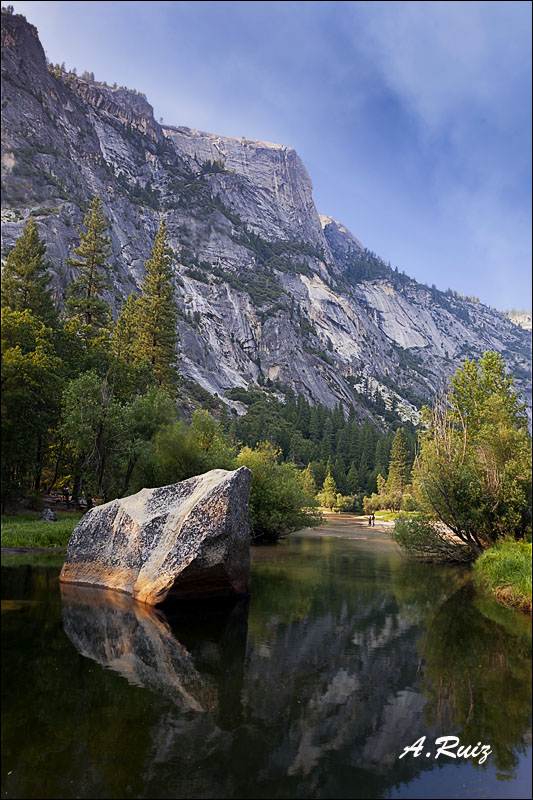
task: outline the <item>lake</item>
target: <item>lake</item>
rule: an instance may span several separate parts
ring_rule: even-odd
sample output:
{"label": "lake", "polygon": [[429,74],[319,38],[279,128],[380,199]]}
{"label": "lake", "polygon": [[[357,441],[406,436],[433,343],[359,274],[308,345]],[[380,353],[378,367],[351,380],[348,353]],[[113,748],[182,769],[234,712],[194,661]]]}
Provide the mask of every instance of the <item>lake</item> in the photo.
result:
{"label": "lake", "polygon": [[[318,530],[297,533],[272,547],[252,547],[252,596],[230,608],[166,614],[138,606],[122,595],[58,584],[62,554],[35,553],[4,557],[2,565],[2,798],[511,798],[531,795],[531,619],[474,594],[468,569],[409,563],[386,536],[341,515]],[[460,741],[436,758],[437,737],[456,736]],[[477,746],[477,757],[452,758],[460,745]],[[425,736],[418,754],[402,751]]]}

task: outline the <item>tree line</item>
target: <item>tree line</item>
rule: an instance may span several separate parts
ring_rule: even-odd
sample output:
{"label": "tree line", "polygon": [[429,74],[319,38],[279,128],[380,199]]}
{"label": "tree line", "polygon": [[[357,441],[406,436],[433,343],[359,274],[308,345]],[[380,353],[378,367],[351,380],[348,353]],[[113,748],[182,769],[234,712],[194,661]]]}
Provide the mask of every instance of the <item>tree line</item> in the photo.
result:
{"label": "tree line", "polygon": [[226,408],[222,409],[221,422],[232,439],[240,441],[252,447],[265,438],[279,448],[283,457],[297,464],[305,472],[307,488],[315,494],[326,489],[324,483],[327,478],[327,499],[322,498],[322,505],[349,511],[362,509],[365,496],[380,492],[381,504],[376,507],[397,510],[411,502],[409,494],[409,478],[414,458],[417,435],[412,425],[406,425],[395,430],[380,431],[368,420],[362,423],[357,419],[355,406],[350,405],[346,414],[340,401],[333,409],[320,405],[312,405],[301,395],[296,396],[292,389],[284,387],[285,403],[273,396],[268,397],[259,388],[230,390],[229,397],[247,404],[247,414],[229,419]]}
{"label": "tree line", "polygon": [[174,296],[175,275],[164,220],[157,231],[138,296],[130,293],[115,322],[104,294],[110,285],[110,241],[100,199],[95,198],[91,203],[69,265],[75,273],[60,313],[53,302],[45,243],[40,240],[36,223],[30,217],[6,260],[2,276],[2,508],[24,495],[36,498],[65,482],[72,483],[72,502],[79,507],[83,495],[89,508],[96,497],[101,502],[150,486],[169,484],[216,467],[233,469],[242,464],[250,466],[253,476],[250,504],[254,536],[274,539],[286,530],[317,523],[314,498],[307,493],[297,466],[283,459],[280,449],[262,440],[252,448],[232,440],[221,424],[206,411],[197,411],[189,424],[179,416],[178,319]]}
{"label": "tree line", "polygon": [[357,420],[355,407],[313,405],[284,386],[285,403],[258,387],[229,390],[228,398],[245,403],[248,412],[239,417],[222,402],[218,420],[206,410],[197,410],[188,424],[179,414],[180,387],[175,276],[164,220],[157,231],[139,293],[130,293],[115,322],[105,295],[111,280],[109,227],[98,198],[91,202],[69,264],[74,273],[62,311],[56,310],[50,286],[50,265],[34,219],[30,217],[6,260],[2,277],[2,507],[23,495],[37,497],[64,482],[72,483],[73,503],[111,500],[142,488],[175,482],[216,467],[232,469],[244,463],[252,469],[251,513],[255,536],[274,539],[286,531],[317,522],[316,503],[341,510],[420,509],[427,517],[397,526],[402,543],[438,541],[441,548],[450,548],[433,524],[438,519],[475,553],[498,535],[525,536],[531,525],[531,444],[523,409],[500,355],[487,352],[479,363],[467,361],[453,379],[451,391],[432,410],[424,409],[422,428],[418,432],[408,425],[384,432]]}

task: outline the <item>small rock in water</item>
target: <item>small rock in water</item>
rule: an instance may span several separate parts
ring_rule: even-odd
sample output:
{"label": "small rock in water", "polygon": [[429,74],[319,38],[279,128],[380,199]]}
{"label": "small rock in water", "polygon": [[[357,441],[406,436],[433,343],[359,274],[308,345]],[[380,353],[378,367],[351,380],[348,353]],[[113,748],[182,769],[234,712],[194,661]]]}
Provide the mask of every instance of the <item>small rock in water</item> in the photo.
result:
{"label": "small rock in water", "polygon": [[245,466],[233,471],[217,469],[173,485],[152,489],[144,489],[132,496],[117,499],[89,511],[76,526],[69,542],[66,559],[59,578],[63,582],[103,587],[127,593],[137,600],[152,606],[171,598],[192,599],[235,597],[250,592],[250,531],[248,509],[251,473]]}
{"label": "small rock in water", "polygon": [[42,512],[39,518],[40,521],[45,521],[56,522],[57,520],[57,516],[51,509],[47,508],[42,511]]}

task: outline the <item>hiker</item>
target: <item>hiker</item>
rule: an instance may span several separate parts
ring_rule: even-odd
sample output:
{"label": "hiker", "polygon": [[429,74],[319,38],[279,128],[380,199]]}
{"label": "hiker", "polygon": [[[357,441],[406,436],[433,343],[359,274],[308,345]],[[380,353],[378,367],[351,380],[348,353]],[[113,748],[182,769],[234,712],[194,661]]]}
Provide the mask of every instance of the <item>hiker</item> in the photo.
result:
{"label": "hiker", "polygon": [[375,514],[372,514],[372,526],[375,526]]}
{"label": "hiker", "polygon": [[368,525],[371,526],[372,524],[372,515],[369,515],[368,520]]}
{"label": "hiker", "polygon": [[65,500],[65,504],[68,506],[69,505],[70,487],[67,485],[65,485],[62,490],[63,498]]}

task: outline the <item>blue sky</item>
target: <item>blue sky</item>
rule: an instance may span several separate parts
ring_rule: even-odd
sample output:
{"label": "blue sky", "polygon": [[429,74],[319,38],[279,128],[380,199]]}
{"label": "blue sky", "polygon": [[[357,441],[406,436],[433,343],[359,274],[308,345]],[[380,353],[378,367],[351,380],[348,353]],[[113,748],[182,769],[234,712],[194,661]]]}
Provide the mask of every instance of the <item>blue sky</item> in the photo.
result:
{"label": "blue sky", "polygon": [[13,2],[16,11],[36,25],[49,60],[93,71],[97,79],[145,91],[158,120],[226,135],[278,142],[295,147],[312,178],[317,209],[341,221],[369,248],[420,281],[472,295],[497,308],[531,308],[531,6],[530,2],[179,2]]}

